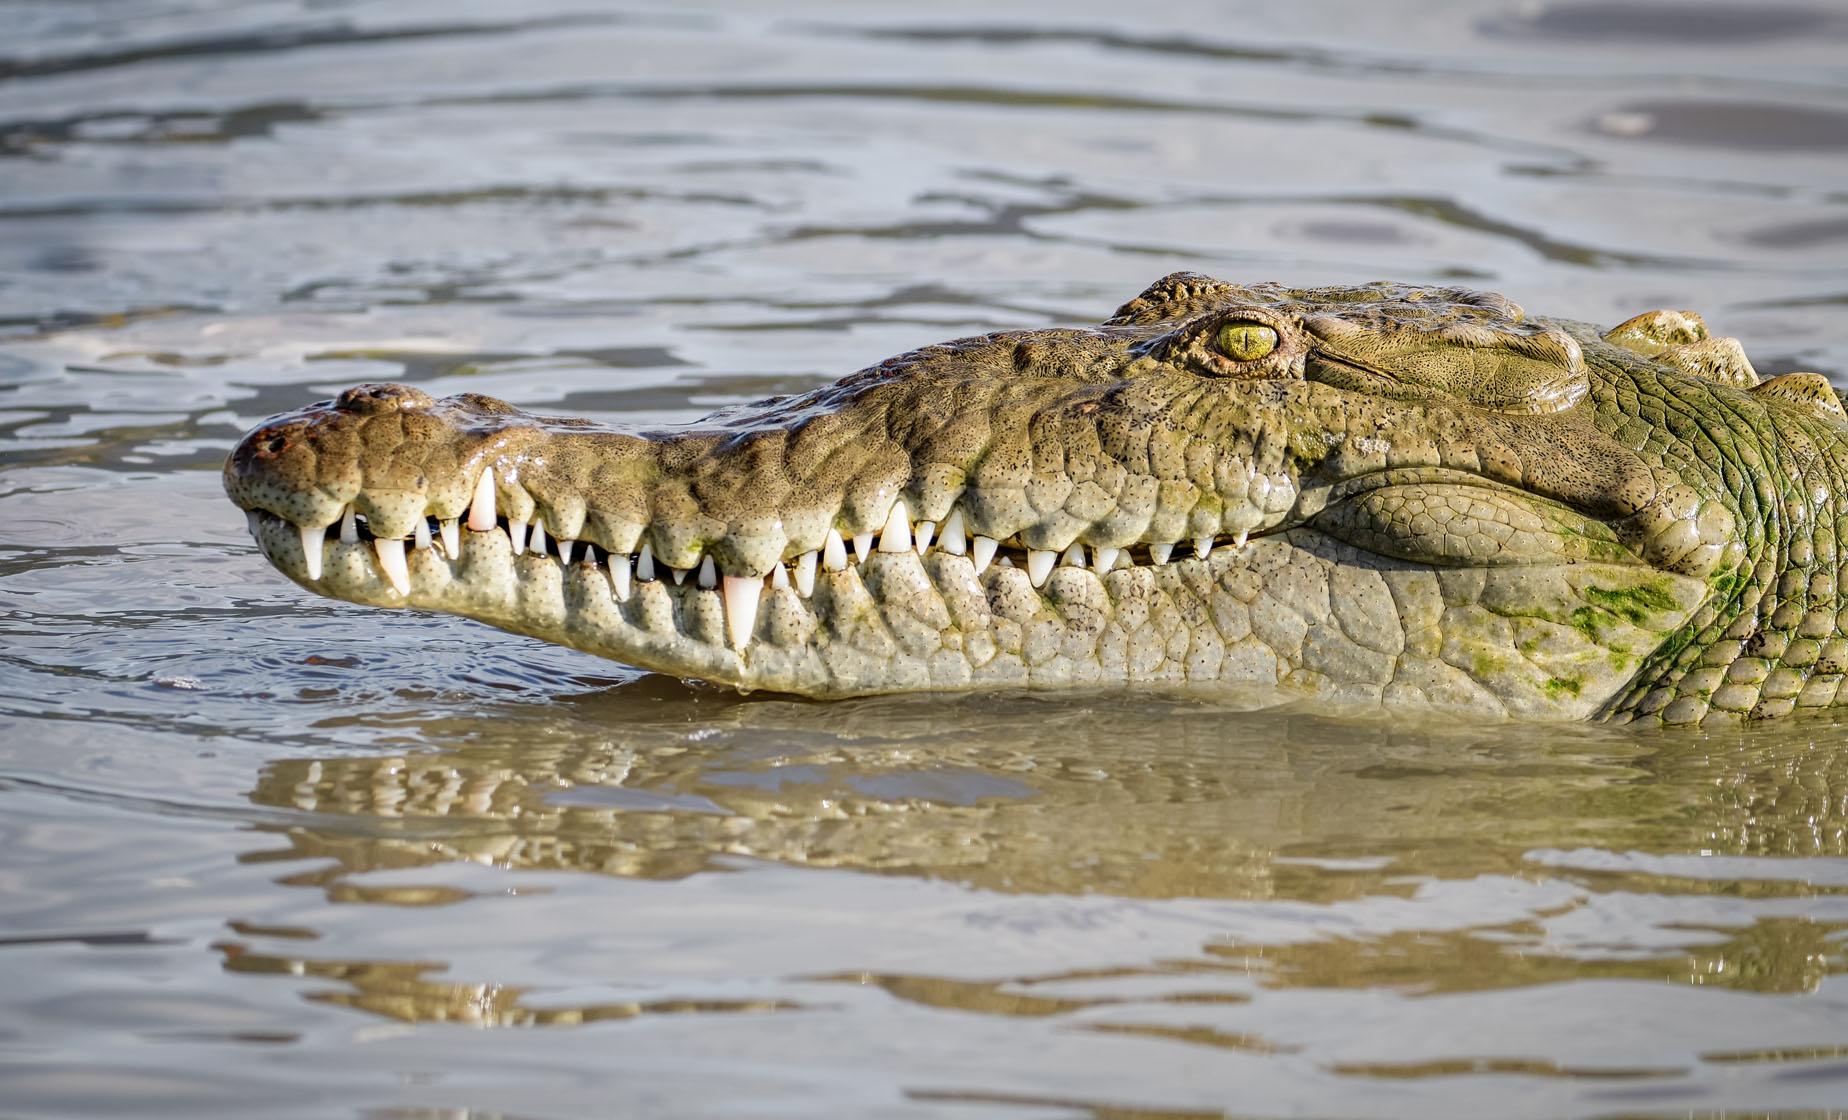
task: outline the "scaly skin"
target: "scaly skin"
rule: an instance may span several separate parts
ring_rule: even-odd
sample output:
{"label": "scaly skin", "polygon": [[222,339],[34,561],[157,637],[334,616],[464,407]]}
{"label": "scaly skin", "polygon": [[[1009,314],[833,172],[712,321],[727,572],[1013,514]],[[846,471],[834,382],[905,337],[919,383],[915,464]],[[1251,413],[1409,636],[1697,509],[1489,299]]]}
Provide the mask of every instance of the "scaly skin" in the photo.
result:
{"label": "scaly skin", "polygon": [[260,425],[231,454],[224,479],[271,562],[306,588],[359,603],[447,611],[666,673],[823,697],[910,690],[1218,682],[1274,684],[1343,701],[1412,703],[1540,718],[1759,718],[1836,702],[1848,654],[1837,612],[1848,424],[1826,379],[1803,372],[1761,382],[1734,340],[1713,338],[1690,312],[1650,312],[1609,331],[1530,316],[1500,295],[1392,285],[1296,290],[1177,274],[1159,281],[1098,328],[1002,332],[899,355],[826,388],[714,415],[684,430],[627,434],[579,420],[538,417],[480,395],[434,400],[411,386],[368,385]]}

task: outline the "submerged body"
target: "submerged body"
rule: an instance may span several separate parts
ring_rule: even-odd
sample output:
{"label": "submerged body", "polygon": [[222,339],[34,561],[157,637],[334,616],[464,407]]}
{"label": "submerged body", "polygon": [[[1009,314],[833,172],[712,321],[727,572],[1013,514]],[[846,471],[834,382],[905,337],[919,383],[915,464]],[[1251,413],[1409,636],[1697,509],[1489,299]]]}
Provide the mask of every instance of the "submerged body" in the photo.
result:
{"label": "submerged body", "polygon": [[436,401],[411,386],[371,385],[264,423],[227,460],[225,483],[273,565],[311,590],[360,603],[445,611],[670,674],[823,697],[912,690],[1203,682],[1277,685],[1343,701],[1419,704],[1539,718],[1754,719],[1836,702],[1847,663],[1838,499],[1848,481],[1848,426],[1828,381],[1806,372],[1760,381],[1733,340],[1712,338],[1693,314],[1653,311],[1609,331],[1531,316],[1498,294],[1392,285],[1296,290],[1177,274],[1159,281],[1097,328],[1005,332],[933,346],[888,360],[825,388],[718,414],[684,429],[628,433],[467,395]]}

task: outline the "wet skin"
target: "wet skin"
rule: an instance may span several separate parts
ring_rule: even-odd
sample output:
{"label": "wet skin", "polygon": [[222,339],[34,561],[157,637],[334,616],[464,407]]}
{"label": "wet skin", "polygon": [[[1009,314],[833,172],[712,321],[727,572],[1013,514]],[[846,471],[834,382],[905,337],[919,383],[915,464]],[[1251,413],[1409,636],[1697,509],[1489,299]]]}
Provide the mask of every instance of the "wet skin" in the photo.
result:
{"label": "wet skin", "polygon": [[1609,330],[1533,316],[1499,294],[1387,284],[1296,290],[1177,274],[1158,281],[1099,327],[991,333],[902,354],[827,387],[716,414],[683,429],[627,433],[467,394],[438,401],[407,385],[368,385],[259,425],[226,461],[225,483],[272,564],[310,590],[363,604],[451,612],[665,673],[820,697],[903,691],[1243,683],[1272,684],[1342,702],[1413,704],[1537,718],[1690,721],[1771,716],[1835,703],[1848,657],[1838,606],[1839,493],[1848,467],[1848,423],[1827,380],[1807,372],[1760,380],[1741,350],[1688,312],[1652,311]]}

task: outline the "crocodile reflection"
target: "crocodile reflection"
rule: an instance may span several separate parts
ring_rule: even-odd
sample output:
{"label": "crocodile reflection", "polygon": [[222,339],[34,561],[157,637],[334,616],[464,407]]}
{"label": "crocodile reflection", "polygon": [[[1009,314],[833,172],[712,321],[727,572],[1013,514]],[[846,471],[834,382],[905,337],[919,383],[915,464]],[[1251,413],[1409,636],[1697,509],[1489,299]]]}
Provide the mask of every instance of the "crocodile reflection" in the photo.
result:
{"label": "crocodile reflection", "polygon": [[511,985],[440,980],[429,975],[447,967],[436,962],[358,961],[325,960],[286,954],[255,952],[242,942],[226,940],[213,946],[222,956],[226,972],[304,977],[337,982],[345,986],[310,992],[307,999],[347,1007],[404,1022],[447,1022],[479,1027],[567,1027],[664,1015],[739,1013],[754,1014],[793,1010],[796,1005],[774,1000],[701,1000],[693,999],[631,1000],[563,1006],[533,1006],[527,1002],[528,988]]}
{"label": "crocodile reflection", "polygon": [[[1825,746],[1838,731],[1824,721],[1800,735],[1728,729],[1681,741],[1585,728],[1383,724],[1288,711],[1234,713],[1224,703],[1180,696],[1087,704],[992,697],[889,697],[825,706],[674,691],[646,698],[618,688],[539,706],[508,705],[478,719],[432,716],[417,737],[434,748],[380,756],[291,759],[269,765],[251,796],[257,803],[318,815],[280,828],[291,843],[283,857],[331,861],[297,878],[346,898],[375,898],[410,888],[355,886],[351,873],[457,861],[671,879],[746,859],[922,876],[998,891],[1167,897],[1331,899],[1406,889],[1402,876],[1521,872],[1536,846],[1800,856],[1848,854],[1848,757]],[[399,903],[444,901],[407,893]]]}
{"label": "crocodile reflection", "polygon": [[[651,680],[540,704],[502,703],[471,719],[438,714],[416,726],[420,751],[280,760],[265,769],[251,799],[286,814],[269,828],[288,846],[245,858],[289,867],[289,881],[340,901],[440,906],[468,896],[458,888],[360,874],[454,862],[665,879],[737,867],[739,858],[929,878],[999,892],[1146,898],[1287,899],[1312,903],[1414,891],[1420,878],[1535,874],[1535,848],[1786,856],[1848,855],[1848,756],[1828,746],[1835,727],[1721,730],[1693,739],[1621,734],[1607,729],[1404,725],[1273,710],[1241,713],[1182,696],[1088,703],[995,697],[892,697],[827,705],[718,696]],[[877,985],[902,1002],[978,1015],[1074,1016],[1074,1027],[1268,1053],[1270,1040],[1202,1028],[1185,1010],[1204,1001],[1243,1001],[1258,986],[1387,988],[1416,996],[1598,979],[1663,982],[1761,992],[1806,992],[1847,969],[1841,924],[1747,909],[1744,924],[1699,929],[1647,953],[1584,957],[1560,950],[1535,920],[1261,945],[1210,941],[1186,959],[1126,960],[1096,975],[1181,985],[1171,996],[1134,1000],[1146,1022],[1089,1023],[1080,974],[974,978],[853,972],[805,979]],[[443,963],[339,960],[277,944],[277,933],[251,929],[219,945],[228,969],[315,977],[340,984],[309,997],[404,1021],[540,1028],[661,1014],[778,1012],[796,1003],[682,1001],[534,1007],[520,988],[445,976]],[[1831,891],[1800,880],[1682,877],[1645,861],[1611,869],[1547,863],[1546,876],[1580,882],[1587,898],[1608,892],[1785,899]],[[1456,1072],[1443,1065],[1344,1069],[1353,1076],[1403,1078]]]}

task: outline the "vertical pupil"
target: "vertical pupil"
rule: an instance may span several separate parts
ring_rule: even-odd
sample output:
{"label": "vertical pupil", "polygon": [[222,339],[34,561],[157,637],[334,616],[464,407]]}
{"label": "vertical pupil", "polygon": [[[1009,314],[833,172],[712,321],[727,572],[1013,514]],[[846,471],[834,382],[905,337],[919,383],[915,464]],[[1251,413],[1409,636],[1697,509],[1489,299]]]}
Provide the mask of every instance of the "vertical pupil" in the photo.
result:
{"label": "vertical pupil", "polygon": [[1231,323],[1222,327],[1219,333],[1218,342],[1220,350],[1229,357],[1239,361],[1251,361],[1263,357],[1272,351],[1277,343],[1277,335],[1274,329],[1260,324],[1244,323]]}

